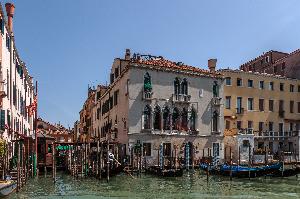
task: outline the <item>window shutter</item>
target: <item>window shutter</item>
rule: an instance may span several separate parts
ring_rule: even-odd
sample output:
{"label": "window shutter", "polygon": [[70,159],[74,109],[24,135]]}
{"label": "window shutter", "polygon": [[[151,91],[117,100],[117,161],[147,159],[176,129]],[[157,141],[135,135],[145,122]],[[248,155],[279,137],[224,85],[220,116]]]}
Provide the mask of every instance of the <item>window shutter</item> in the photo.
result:
{"label": "window shutter", "polygon": [[1,130],[5,130],[5,110],[1,110],[0,119],[0,126]]}
{"label": "window shutter", "polygon": [[4,25],[5,23],[3,19],[1,19],[0,21],[1,25],[0,23],[1,27],[1,33],[4,34]]}

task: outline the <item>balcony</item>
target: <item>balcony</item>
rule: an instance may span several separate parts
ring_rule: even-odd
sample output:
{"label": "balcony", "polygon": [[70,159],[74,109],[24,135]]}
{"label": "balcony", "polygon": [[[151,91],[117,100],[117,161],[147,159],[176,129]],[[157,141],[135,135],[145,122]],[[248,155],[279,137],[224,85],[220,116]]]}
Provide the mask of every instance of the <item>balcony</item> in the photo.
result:
{"label": "balcony", "polygon": [[153,92],[148,91],[144,91],[146,92],[143,92],[143,99],[146,100],[151,100],[153,95]]}
{"label": "balcony", "polygon": [[221,106],[221,99],[223,98],[217,97],[213,97],[212,100],[212,105],[215,106]]}
{"label": "balcony", "polygon": [[178,94],[173,94],[172,97],[173,102],[174,102],[189,103],[191,99],[191,96],[190,95]]}
{"label": "balcony", "polygon": [[279,116],[280,118],[284,118],[285,116],[285,111],[281,110],[279,110]]}
{"label": "balcony", "polygon": [[270,131],[266,131],[264,132],[256,132],[255,135],[256,138],[281,138],[296,137],[300,135],[300,131],[292,131],[280,132]]}
{"label": "balcony", "polygon": [[238,107],[240,108],[236,108],[236,114],[244,114],[244,108]]}

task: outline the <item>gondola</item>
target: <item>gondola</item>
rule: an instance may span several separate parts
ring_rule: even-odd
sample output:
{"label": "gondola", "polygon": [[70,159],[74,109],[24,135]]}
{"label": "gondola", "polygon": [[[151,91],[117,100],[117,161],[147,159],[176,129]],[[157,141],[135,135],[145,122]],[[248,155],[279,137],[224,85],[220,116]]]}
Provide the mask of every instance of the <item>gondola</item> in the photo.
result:
{"label": "gondola", "polygon": [[0,181],[0,197],[3,197],[8,195],[15,191],[16,187],[17,187],[17,183],[15,181],[11,180],[7,180],[5,181]]}
{"label": "gondola", "polygon": [[220,166],[220,174],[225,176],[229,176],[232,175],[232,177],[236,177],[245,178],[251,177],[251,178],[263,176],[267,175],[271,175],[277,173],[282,169],[282,163],[276,163],[274,164],[262,166],[254,166],[250,167],[246,165],[232,165],[224,164]]}

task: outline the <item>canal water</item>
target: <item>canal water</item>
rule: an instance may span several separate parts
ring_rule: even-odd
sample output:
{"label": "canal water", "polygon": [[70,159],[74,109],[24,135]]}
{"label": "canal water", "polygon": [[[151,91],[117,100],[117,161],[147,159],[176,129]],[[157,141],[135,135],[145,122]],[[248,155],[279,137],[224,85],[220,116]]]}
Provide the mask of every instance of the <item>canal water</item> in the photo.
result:
{"label": "canal water", "polygon": [[268,178],[250,179],[234,179],[231,181],[227,178],[210,176],[208,183],[205,175],[198,172],[193,173],[185,173],[183,177],[175,178],[160,178],[149,175],[142,175],[135,180],[125,174],[121,174],[112,178],[108,184],[104,179],[100,181],[94,178],[74,179],[70,176],[62,173],[57,173],[57,180],[54,185],[51,176],[32,179],[26,185],[21,192],[11,194],[8,199],[19,198],[26,198],[30,199],[41,198],[86,198],[147,198],[151,199],[160,198],[164,198],[168,199],[173,198],[270,198],[274,199],[279,198],[300,198],[300,177],[280,178]]}

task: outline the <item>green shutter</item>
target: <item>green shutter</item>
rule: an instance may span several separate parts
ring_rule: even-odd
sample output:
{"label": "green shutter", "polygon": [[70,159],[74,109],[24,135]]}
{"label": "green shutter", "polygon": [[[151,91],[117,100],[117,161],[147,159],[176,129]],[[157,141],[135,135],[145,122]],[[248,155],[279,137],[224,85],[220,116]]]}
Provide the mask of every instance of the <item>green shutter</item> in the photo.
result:
{"label": "green shutter", "polygon": [[0,119],[0,126],[1,130],[5,130],[5,110],[1,110]]}

